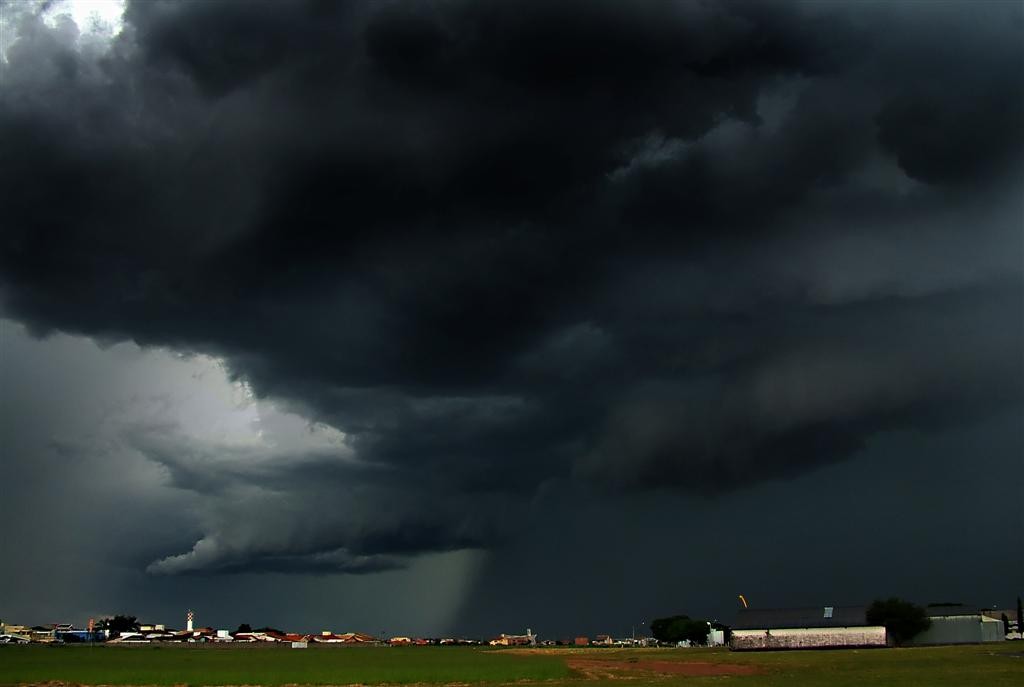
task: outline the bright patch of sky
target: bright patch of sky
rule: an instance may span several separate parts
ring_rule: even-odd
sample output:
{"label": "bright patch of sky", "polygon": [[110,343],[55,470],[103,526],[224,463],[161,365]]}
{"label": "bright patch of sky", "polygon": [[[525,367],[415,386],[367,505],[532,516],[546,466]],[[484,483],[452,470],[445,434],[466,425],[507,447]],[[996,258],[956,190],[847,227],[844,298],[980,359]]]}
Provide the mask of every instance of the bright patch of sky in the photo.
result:
{"label": "bright patch of sky", "polygon": [[0,0],[0,63],[5,62],[9,48],[15,42],[22,22],[36,16],[49,28],[57,28],[69,20],[77,26],[79,47],[85,45],[103,50],[122,30],[126,0]]}
{"label": "bright patch of sky", "polygon": [[[66,390],[92,389],[89,394],[60,393],[40,399],[40,406],[48,408],[53,434],[74,434],[78,428],[61,423],[62,416],[89,417],[93,428],[112,433],[133,425],[174,426],[187,437],[210,444],[263,449],[277,453],[332,450],[347,454],[342,432],[307,420],[265,399],[257,399],[246,382],[232,379],[222,359],[200,354],[185,355],[164,349],[140,347],[126,342],[102,348],[87,338],[58,334],[34,342],[21,325],[8,320],[0,320],[0,349],[8,360],[19,359],[24,366],[51,371],[64,370],[53,375],[52,386]],[[15,384],[18,370],[4,365],[10,383]],[[84,403],[88,408],[66,408]]]}
{"label": "bright patch of sky", "polygon": [[120,32],[123,25],[123,15],[125,7],[125,0],[53,0],[48,3],[42,3],[41,10],[41,15],[46,23],[52,26],[56,24],[59,16],[64,15],[70,16],[82,33],[100,33],[115,36]]}

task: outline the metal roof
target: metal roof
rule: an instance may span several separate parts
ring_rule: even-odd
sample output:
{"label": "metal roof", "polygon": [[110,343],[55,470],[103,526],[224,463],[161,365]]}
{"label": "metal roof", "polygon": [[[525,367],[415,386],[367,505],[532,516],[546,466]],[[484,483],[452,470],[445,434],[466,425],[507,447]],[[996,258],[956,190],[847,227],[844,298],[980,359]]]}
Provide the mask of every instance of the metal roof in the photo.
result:
{"label": "metal roof", "polygon": [[925,607],[926,613],[929,617],[943,617],[974,616],[981,615],[982,611],[977,608],[961,604],[935,604]]}
{"label": "metal roof", "polygon": [[756,608],[740,609],[731,629],[780,629],[791,628],[868,626],[866,618],[866,606],[820,606],[809,608],[775,609],[760,609]]}

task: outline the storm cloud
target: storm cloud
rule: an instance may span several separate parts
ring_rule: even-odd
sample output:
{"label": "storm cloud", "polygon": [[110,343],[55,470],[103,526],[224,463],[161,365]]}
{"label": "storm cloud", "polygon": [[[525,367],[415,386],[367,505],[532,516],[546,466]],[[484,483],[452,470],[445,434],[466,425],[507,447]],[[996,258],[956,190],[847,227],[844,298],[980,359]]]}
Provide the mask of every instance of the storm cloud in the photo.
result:
{"label": "storm cloud", "polygon": [[3,312],[39,336],[60,332],[219,357],[252,392],[337,433],[337,442],[315,447],[239,447],[191,437],[153,417],[118,428],[122,444],[159,467],[169,486],[203,496],[194,546],[160,553],[145,564],[150,572],[224,574],[242,571],[379,573],[431,552],[494,548],[515,538],[519,512],[562,484],[601,500],[668,490],[701,498],[801,476],[857,457],[880,433],[958,427],[1020,408],[1024,396],[1024,248],[1022,242],[1024,8],[1018,3],[515,2],[151,2],[129,2],[122,32],[102,46],[67,18],[51,25],[34,12],[11,13],[0,98],[0,294]]}

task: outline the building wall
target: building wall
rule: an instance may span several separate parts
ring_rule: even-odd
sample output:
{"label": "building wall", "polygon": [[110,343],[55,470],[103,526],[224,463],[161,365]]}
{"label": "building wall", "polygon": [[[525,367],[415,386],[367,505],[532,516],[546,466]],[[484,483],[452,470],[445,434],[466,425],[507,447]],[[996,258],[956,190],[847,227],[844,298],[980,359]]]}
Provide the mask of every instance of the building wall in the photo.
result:
{"label": "building wall", "polygon": [[980,615],[967,616],[931,617],[932,624],[930,628],[907,643],[913,646],[981,643],[995,641],[1000,641],[1004,639],[1002,621],[984,617]]}
{"label": "building wall", "polygon": [[729,649],[740,651],[749,650],[811,649],[818,648],[871,647],[886,647],[886,634],[884,626],[868,627],[812,628],[782,629],[732,630]]}

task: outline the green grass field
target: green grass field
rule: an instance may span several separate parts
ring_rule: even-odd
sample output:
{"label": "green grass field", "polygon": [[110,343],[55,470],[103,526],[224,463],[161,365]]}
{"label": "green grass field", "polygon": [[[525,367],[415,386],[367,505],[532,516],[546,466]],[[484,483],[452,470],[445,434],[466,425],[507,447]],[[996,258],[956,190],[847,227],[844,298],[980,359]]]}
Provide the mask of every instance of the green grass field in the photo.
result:
{"label": "green grass field", "polygon": [[[548,687],[603,687],[628,680],[629,687],[684,687],[727,683],[739,687],[797,687],[826,684],[835,687],[874,685],[945,687],[949,686],[1020,687],[1024,682],[1024,645],[1010,643],[982,646],[852,651],[823,651],[760,653],[732,653],[725,650],[681,649],[506,651],[457,647],[358,648],[317,648],[298,651],[284,648],[159,647],[0,646],[0,685],[58,682],[89,685],[246,685],[453,684],[481,684],[538,683]],[[758,674],[703,677],[679,674],[665,675],[643,669],[649,660],[708,671],[721,664],[754,667]],[[579,670],[580,660],[591,668]]]}
{"label": "green grass field", "polygon": [[494,683],[520,680],[539,681],[567,677],[570,671],[558,657],[523,657],[462,647],[405,647],[401,648],[329,647],[294,650],[284,647],[219,647],[5,646],[0,648],[0,684],[18,684],[58,680],[77,684],[142,685],[271,685],[294,684],[327,685],[402,683]]}

